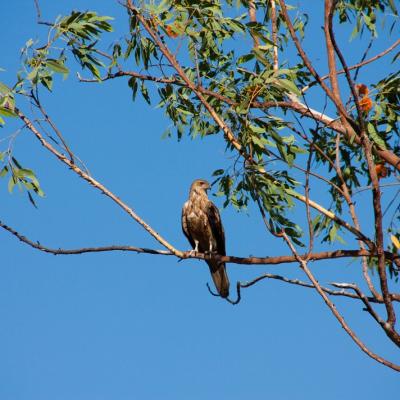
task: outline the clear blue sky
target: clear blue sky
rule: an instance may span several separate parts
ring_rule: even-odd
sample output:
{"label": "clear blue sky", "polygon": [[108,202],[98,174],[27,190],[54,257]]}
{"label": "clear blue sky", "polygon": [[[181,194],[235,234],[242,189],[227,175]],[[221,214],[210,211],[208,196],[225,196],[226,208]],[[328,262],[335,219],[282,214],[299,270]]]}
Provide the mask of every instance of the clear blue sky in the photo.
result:
{"label": "clear blue sky", "polygon": [[[400,392],[400,375],[375,362],[361,352],[344,332],[315,292],[273,281],[265,281],[244,292],[241,304],[235,307],[208,294],[205,284],[210,280],[207,266],[200,261],[192,260],[179,263],[171,257],[115,253],[106,253],[76,256],[51,256],[29,248],[0,229],[2,255],[0,269],[0,399],[8,400],[195,399],[299,399],[316,400],[396,398]],[[67,82],[57,81],[54,95],[43,95],[43,101],[75,152],[85,162],[92,174],[131,206],[160,233],[180,249],[190,248],[180,229],[180,212],[192,180],[199,177],[210,179],[212,171],[229,162],[220,136],[204,139],[162,140],[161,136],[169,123],[160,110],[139,102],[133,103],[125,80],[96,85],[78,84],[72,72]],[[161,248],[150,236],[109,200],[90,187],[46,152],[28,131],[23,131],[14,142],[15,155],[25,165],[36,171],[47,197],[38,201],[38,210],[32,207],[23,193],[8,194],[6,181],[0,181],[1,201],[0,219],[30,238],[49,246],[69,248],[118,244]],[[0,81],[12,85],[19,65],[19,50],[29,38],[36,38],[44,28],[36,26],[33,0],[23,0],[16,2],[1,2],[1,66]],[[256,212],[238,213],[229,208],[221,211],[226,231],[228,253],[243,256],[288,254],[288,250],[266,232]],[[370,348],[393,361],[400,361],[399,353],[355,302],[335,299],[337,305]],[[123,9],[114,1],[75,0],[64,1],[42,2],[43,19],[50,20],[75,8],[82,10],[92,9],[114,17],[115,37],[122,35],[127,23]],[[319,263],[313,267],[319,279],[352,281],[359,264],[338,260]],[[293,265],[255,267],[229,265],[230,281],[245,280],[267,271],[304,279],[297,267]],[[14,132],[20,125],[14,121],[0,131],[1,139]],[[322,35],[317,21],[313,33],[317,37]]]}

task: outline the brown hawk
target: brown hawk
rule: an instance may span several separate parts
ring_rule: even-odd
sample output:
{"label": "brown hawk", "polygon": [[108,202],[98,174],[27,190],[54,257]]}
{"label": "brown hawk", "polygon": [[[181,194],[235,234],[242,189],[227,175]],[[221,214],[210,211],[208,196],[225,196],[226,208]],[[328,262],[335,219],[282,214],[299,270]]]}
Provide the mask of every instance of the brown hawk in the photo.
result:
{"label": "brown hawk", "polygon": [[[207,191],[210,187],[208,182],[201,179],[197,179],[192,183],[189,195],[189,199],[184,205],[182,211],[182,228],[185,235],[188,239],[194,251],[204,253],[216,253],[219,255],[226,255],[225,244],[225,235],[218,209],[208,198]],[[229,294],[229,280],[226,271],[225,263],[220,261],[212,260],[205,260],[209,266],[212,278],[216,288],[221,297],[227,298]]]}

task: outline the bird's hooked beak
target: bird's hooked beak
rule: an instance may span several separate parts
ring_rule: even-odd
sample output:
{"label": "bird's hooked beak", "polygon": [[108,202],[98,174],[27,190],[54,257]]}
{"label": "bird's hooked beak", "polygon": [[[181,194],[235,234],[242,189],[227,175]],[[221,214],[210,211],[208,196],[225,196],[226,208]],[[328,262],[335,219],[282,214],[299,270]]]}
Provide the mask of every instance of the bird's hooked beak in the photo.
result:
{"label": "bird's hooked beak", "polygon": [[210,190],[211,188],[210,184],[209,183],[205,183],[204,188],[206,192]]}

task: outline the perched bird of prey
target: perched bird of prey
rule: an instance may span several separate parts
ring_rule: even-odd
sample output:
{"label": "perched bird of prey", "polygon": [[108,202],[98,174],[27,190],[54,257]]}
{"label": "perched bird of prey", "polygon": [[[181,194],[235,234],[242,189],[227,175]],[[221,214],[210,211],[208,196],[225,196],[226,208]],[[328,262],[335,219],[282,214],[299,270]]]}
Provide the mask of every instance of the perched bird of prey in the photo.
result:
{"label": "perched bird of prey", "polygon": [[[204,253],[215,253],[221,255],[226,255],[225,246],[225,235],[218,209],[208,198],[207,191],[210,187],[208,182],[201,179],[197,179],[192,183],[189,195],[189,199],[184,205],[182,211],[182,228],[185,235],[188,239],[194,251]],[[229,283],[224,262],[213,260],[206,260],[209,267],[216,288],[221,297],[227,298],[229,294]]]}

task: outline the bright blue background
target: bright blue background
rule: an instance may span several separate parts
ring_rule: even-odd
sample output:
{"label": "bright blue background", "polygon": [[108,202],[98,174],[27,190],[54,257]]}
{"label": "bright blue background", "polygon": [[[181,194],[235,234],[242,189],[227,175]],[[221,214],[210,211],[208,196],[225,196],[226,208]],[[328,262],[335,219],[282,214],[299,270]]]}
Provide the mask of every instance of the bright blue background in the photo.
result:
{"label": "bright blue background", "polygon": [[[261,399],[372,399],[398,396],[400,385],[399,375],[370,359],[355,346],[314,291],[266,280],[243,292],[243,301],[236,307],[209,295],[205,285],[209,278],[208,268],[201,261],[191,260],[178,263],[175,258],[128,253],[107,253],[73,256],[51,256],[29,248],[5,231],[0,231],[2,254],[0,268],[0,399],[14,400],[31,399],[49,400],[70,399]],[[192,180],[201,177],[209,179],[214,170],[230,163],[220,136],[191,140],[160,139],[169,122],[161,111],[142,102],[133,103],[125,79],[98,85],[78,83],[72,72],[67,82],[57,80],[54,96],[43,95],[43,101],[74,151],[87,165],[92,174],[136,210],[139,215],[179,249],[189,248],[180,228],[180,212]],[[6,181],[1,182],[1,219],[25,235],[48,246],[68,248],[120,244],[161,248],[154,240],[107,198],[99,193],[54,159],[27,130],[23,130],[14,141],[15,156],[25,165],[36,171],[47,197],[38,201],[39,209],[32,208],[24,193],[7,194]],[[14,3],[0,2],[2,40],[0,66],[7,71],[0,74],[0,81],[12,85],[19,62],[19,50],[29,38],[35,38],[44,28],[36,25],[33,1],[23,0]],[[289,254],[287,248],[265,231],[257,212],[237,213],[229,208],[221,211],[226,231],[228,253],[240,256]],[[353,300],[333,299],[348,321],[370,348],[390,360],[400,362],[399,352]],[[42,2],[43,19],[48,20],[74,9],[95,9],[101,14],[114,16],[115,38],[123,34],[127,24],[125,12],[116,2],[80,0],[73,1]],[[359,275],[359,263],[343,259],[311,265],[320,282],[355,280]],[[306,279],[295,264],[279,266],[250,266],[228,265],[231,282],[246,280],[266,271]],[[320,18],[309,25],[315,42],[307,45],[316,60],[325,58],[318,55],[322,38]],[[22,126],[16,121],[12,121],[1,131],[2,139]],[[358,42],[350,57],[352,62],[358,61],[365,45]],[[318,200],[326,189],[315,185],[311,194]],[[356,248],[356,242],[350,241],[349,248]],[[310,17],[321,18],[320,11]],[[214,199],[221,206],[221,199]]]}

